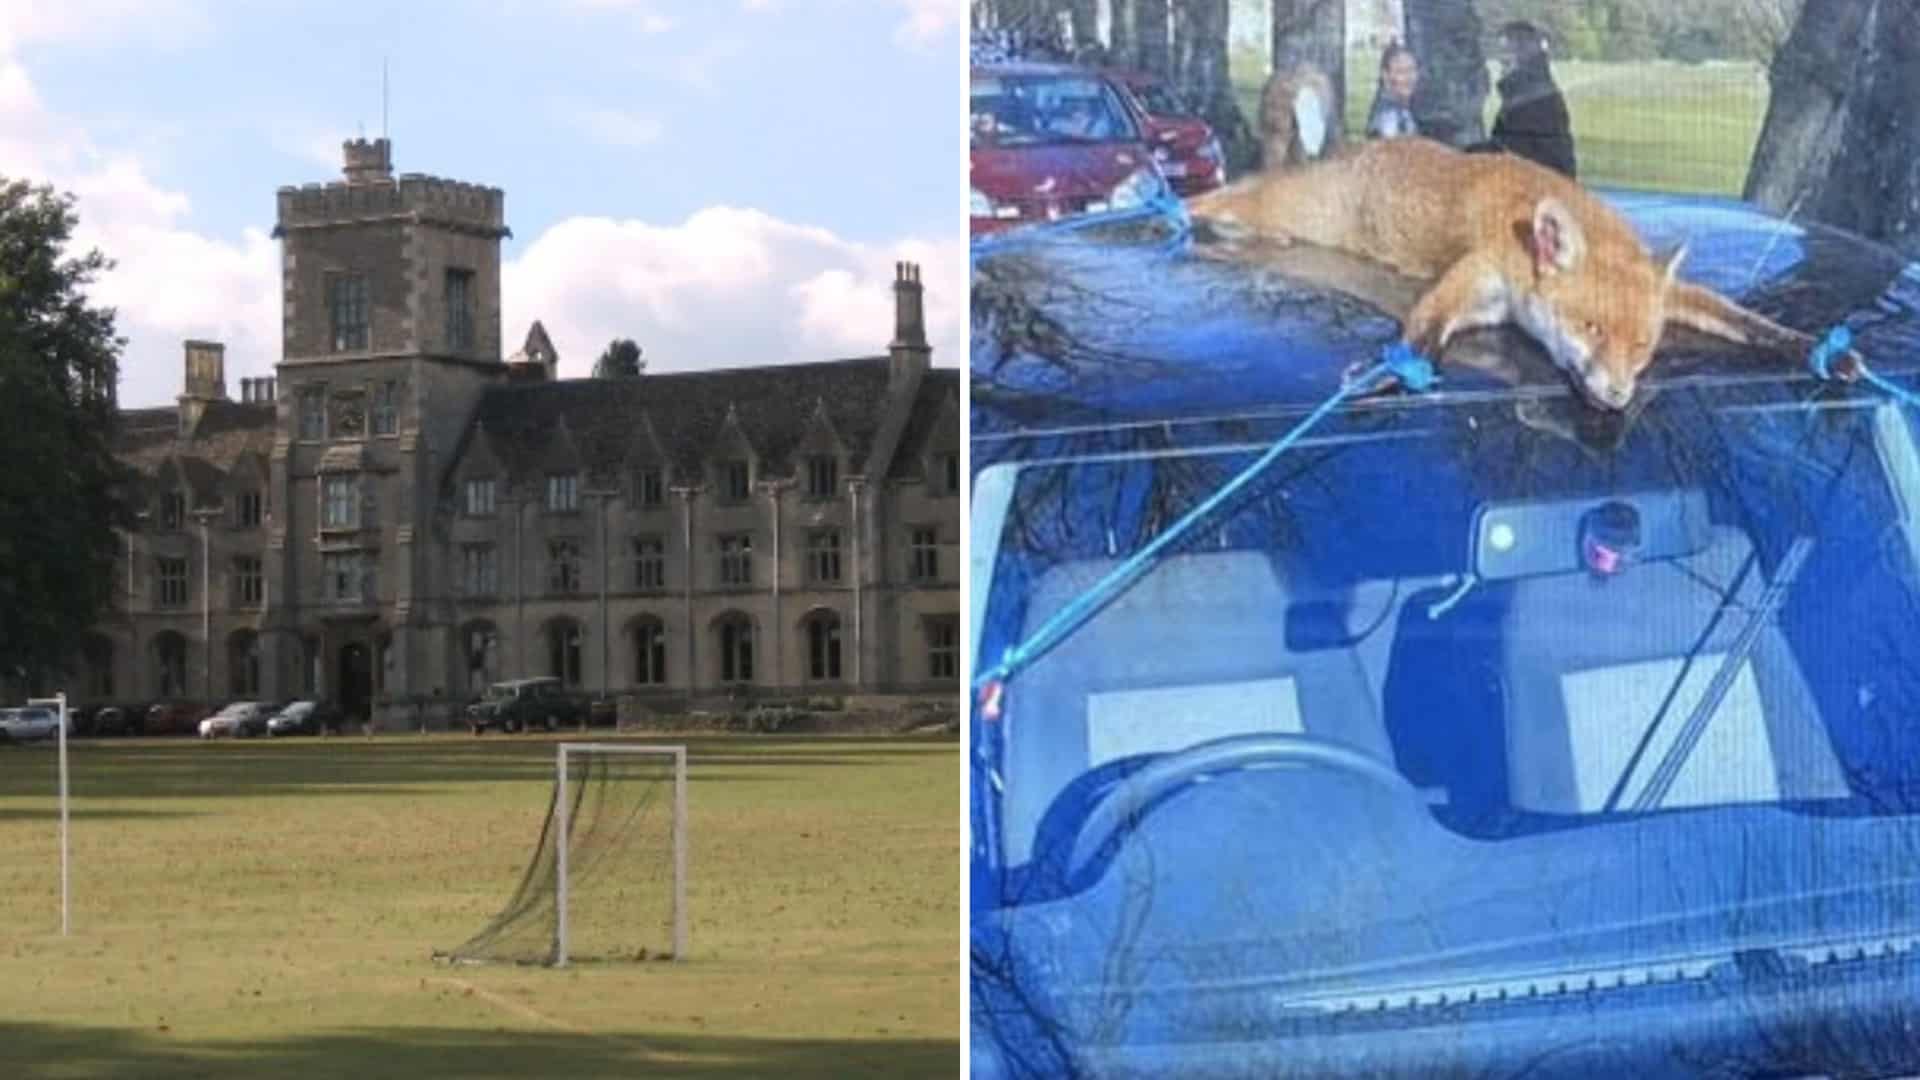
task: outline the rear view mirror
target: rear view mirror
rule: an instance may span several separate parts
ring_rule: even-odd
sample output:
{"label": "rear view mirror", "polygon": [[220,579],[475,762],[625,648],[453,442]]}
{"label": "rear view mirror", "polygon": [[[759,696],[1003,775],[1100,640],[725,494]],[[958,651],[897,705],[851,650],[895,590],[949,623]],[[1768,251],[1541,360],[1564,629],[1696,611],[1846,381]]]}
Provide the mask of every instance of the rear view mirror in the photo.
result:
{"label": "rear view mirror", "polygon": [[1583,534],[1594,522],[1625,508],[1635,520],[1632,562],[1672,559],[1703,551],[1710,539],[1711,524],[1705,492],[1696,490],[1645,492],[1561,500],[1531,500],[1483,504],[1475,514],[1470,541],[1474,574],[1485,582],[1543,575],[1579,572],[1590,568],[1589,553],[1583,552]]}

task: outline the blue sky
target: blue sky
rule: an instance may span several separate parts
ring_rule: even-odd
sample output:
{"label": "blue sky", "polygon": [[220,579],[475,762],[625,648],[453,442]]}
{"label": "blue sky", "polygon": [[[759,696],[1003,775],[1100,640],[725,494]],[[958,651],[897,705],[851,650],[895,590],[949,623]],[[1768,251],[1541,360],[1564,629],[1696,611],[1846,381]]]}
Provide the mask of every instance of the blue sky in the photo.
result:
{"label": "blue sky", "polygon": [[965,286],[961,216],[961,12],[958,0],[475,0],[409,4],[147,0],[71,0],[0,12],[0,172],[49,180],[80,195],[84,235],[122,263],[98,294],[122,310],[125,405],[161,404],[178,391],[180,339],[205,335],[229,342],[229,378],[266,373],[277,356],[272,197],[278,185],[337,179],[340,141],[381,131],[381,59],[390,69],[389,125],[397,168],[504,187],[513,238],[505,245],[508,352],[536,316],[551,330],[568,368],[581,373],[611,335],[634,336],[657,370],[813,359],[878,351],[888,340],[892,262],[901,257],[923,262],[938,362],[959,363]]}

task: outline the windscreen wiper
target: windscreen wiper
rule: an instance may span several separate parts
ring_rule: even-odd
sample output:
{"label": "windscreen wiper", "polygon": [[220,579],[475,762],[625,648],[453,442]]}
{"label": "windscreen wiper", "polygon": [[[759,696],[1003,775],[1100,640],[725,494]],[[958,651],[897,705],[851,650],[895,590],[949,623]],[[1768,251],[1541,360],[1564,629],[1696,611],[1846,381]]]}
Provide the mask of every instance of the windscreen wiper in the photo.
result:
{"label": "windscreen wiper", "polygon": [[1637,813],[1657,809],[1676,781],[1681,770],[1698,744],[1706,728],[1731,687],[1735,677],[1757,643],[1761,634],[1783,603],[1813,546],[1812,537],[1800,536],[1793,541],[1778,567],[1773,581],[1766,589],[1714,674],[1705,691],[1653,772],[1646,787],[1636,797],[1632,809]]}

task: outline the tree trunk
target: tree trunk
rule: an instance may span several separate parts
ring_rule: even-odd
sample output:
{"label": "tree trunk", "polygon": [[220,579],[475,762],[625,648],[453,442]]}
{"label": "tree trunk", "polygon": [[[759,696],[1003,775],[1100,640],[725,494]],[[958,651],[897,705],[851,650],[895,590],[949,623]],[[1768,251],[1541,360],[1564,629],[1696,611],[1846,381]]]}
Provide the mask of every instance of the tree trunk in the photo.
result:
{"label": "tree trunk", "polygon": [[1860,81],[1847,109],[1838,152],[1831,157],[1824,183],[1816,184],[1809,205],[1811,217],[1892,245],[1908,258],[1920,258],[1920,111],[1920,21],[1907,0],[1878,0],[1866,23],[1863,49],[1852,65]]}
{"label": "tree trunk", "polygon": [[1407,43],[1414,52],[1423,72],[1412,105],[1421,134],[1460,147],[1485,139],[1484,107],[1491,86],[1485,57],[1481,48],[1481,25],[1472,0],[1406,0]]}
{"label": "tree trunk", "polygon": [[1135,0],[1136,23],[1134,27],[1136,47],[1134,67],[1164,76],[1171,76],[1171,59],[1169,33],[1169,11],[1168,0]]}
{"label": "tree trunk", "polygon": [[1072,47],[1077,55],[1092,52],[1096,54],[1104,49],[1100,40],[1098,22],[1099,0],[1069,0],[1068,9],[1071,22]]}
{"label": "tree trunk", "polygon": [[1273,71],[1282,72],[1305,62],[1325,73],[1333,88],[1328,147],[1337,146],[1344,134],[1346,91],[1345,73],[1347,21],[1345,0],[1272,0],[1270,35]]}
{"label": "tree trunk", "polygon": [[1186,99],[1194,105],[1221,141],[1230,170],[1243,169],[1258,156],[1258,147],[1236,101],[1229,76],[1230,0],[1178,0],[1180,37],[1176,50],[1183,59],[1178,87]]}
{"label": "tree trunk", "polygon": [[1745,198],[1775,213],[1790,214],[1827,178],[1840,147],[1850,109],[1868,74],[1868,65],[1861,63],[1861,44],[1869,16],[1879,0],[1808,0],[1801,16],[1769,67],[1770,99],[1743,193]]}
{"label": "tree trunk", "polygon": [[1134,31],[1134,0],[1110,0],[1109,54],[1117,64],[1128,65],[1134,63],[1137,57],[1137,49]]}

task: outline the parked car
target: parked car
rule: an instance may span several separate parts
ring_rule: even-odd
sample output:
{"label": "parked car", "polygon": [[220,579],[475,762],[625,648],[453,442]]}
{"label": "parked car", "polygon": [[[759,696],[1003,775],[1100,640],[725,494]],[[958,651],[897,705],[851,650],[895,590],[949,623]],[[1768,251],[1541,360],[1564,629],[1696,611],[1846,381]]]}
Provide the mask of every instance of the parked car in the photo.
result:
{"label": "parked car", "polygon": [[1086,214],[1143,208],[1172,196],[1125,89],[1098,71],[1057,64],[1011,63],[973,68],[970,89],[970,231],[974,236]]}
{"label": "parked car", "polygon": [[1184,198],[1222,186],[1226,180],[1224,150],[1214,130],[1164,78],[1139,70],[1115,69],[1106,73],[1130,95],[1131,102],[1143,119],[1148,142],[1173,190]]}
{"label": "parked car", "polygon": [[[0,710],[0,733],[9,741],[22,742],[56,737],[60,731],[59,718],[55,710],[42,706],[26,706]],[[69,719],[69,734],[71,734],[71,720]]]}
{"label": "parked car", "polygon": [[292,702],[273,714],[267,722],[267,733],[271,736],[304,735],[317,735],[324,731],[338,732],[344,724],[344,715],[336,704],[302,699]]}
{"label": "parked car", "polygon": [[229,704],[216,713],[202,720],[198,726],[198,734],[203,739],[231,736],[244,737],[267,735],[271,707],[266,703],[255,701],[237,701]]}
{"label": "parked car", "polygon": [[[1911,886],[1920,812],[1920,410],[1873,384],[1827,382],[1790,357],[1672,334],[1624,413],[1590,407],[1529,336],[1507,328],[1465,334],[1439,357],[1437,387],[1329,402],[1350,366],[1372,364],[1399,333],[1399,317],[1318,273],[1085,242],[1030,245],[1007,270],[976,250],[971,368],[972,552],[981,571],[969,648],[982,679],[969,708],[971,1038],[974,1076],[1616,1076],[1891,1076],[1920,1074],[1920,915]],[[1812,223],[1785,223],[1732,200],[1602,191],[1655,251],[1691,239],[1682,274],[1815,336],[1843,323],[1875,371],[1905,395],[1920,389],[1920,269],[1888,249]],[[1278,454],[1235,495],[1212,498],[1270,451]],[[1276,442],[1322,408],[1320,422],[1282,453]]]}
{"label": "parked car", "polygon": [[139,734],[151,735],[194,734],[198,732],[200,721],[209,715],[211,710],[203,703],[177,702],[156,702],[148,707]]}
{"label": "parked car", "polygon": [[472,733],[478,735],[491,728],[512,733],[539,727],[551,732],[563,725],[578,725],[586,707],[581,700],[567,692],[559,678],[537,677],[493,683],[480,701],[468,707],[467,718]]}

